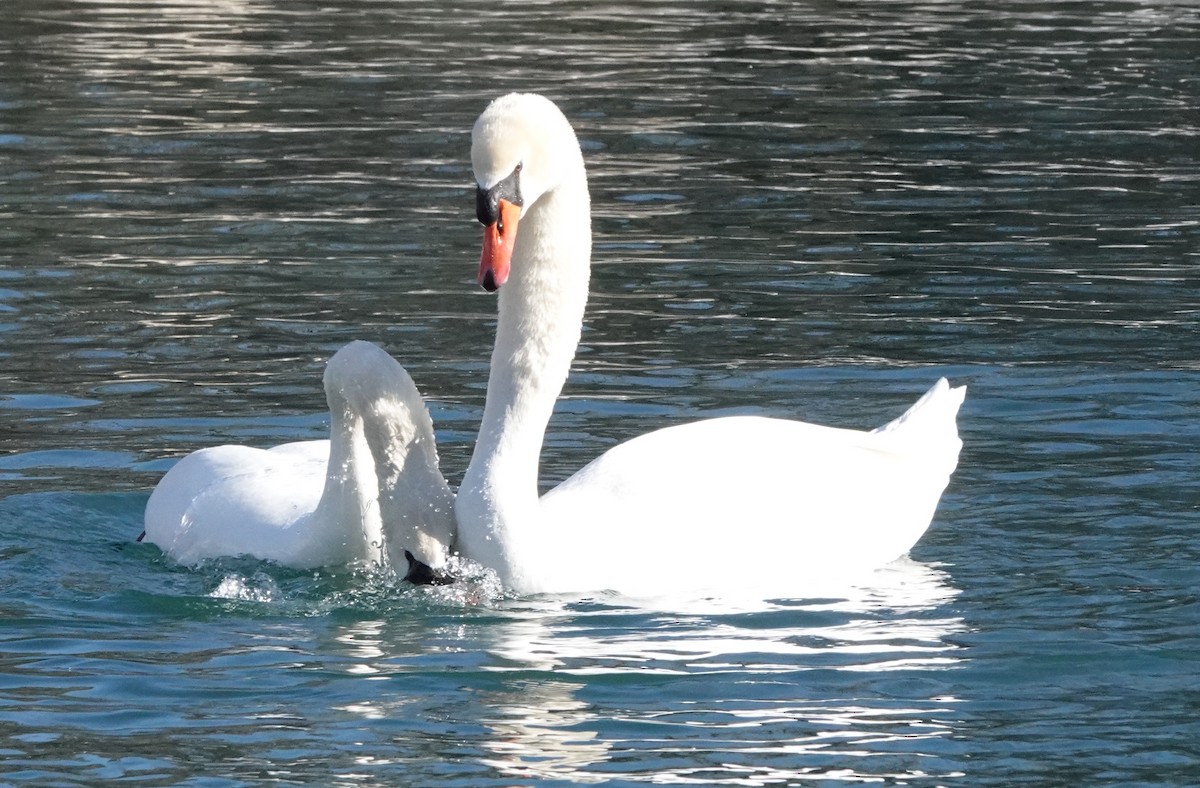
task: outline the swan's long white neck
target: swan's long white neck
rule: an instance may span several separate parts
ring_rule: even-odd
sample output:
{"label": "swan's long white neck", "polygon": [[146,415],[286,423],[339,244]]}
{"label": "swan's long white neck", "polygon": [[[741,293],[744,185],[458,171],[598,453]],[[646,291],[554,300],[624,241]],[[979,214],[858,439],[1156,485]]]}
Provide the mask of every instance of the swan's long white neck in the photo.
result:
{"label": "swan's long white neck", "polygon": [[454,531],[453,510],[454,495],[440,472],[431,418],[423,407],[418,410],[391,397],[374,400],[364,414],[365,436],[371,452],[378,481],[379,510],[382,521],[383,539],[391,566],[398,568],[407,567],[403,551],[410,550],[419,560],[438,568],[445,562]]}
{"label": "swan's long white neck", "polygon": [[473,457],[460,488],[457,504],[460,546],[467,555],[497,570],[505,584],[521,587],[520,576],[529,549],[536,549],[538,520],[538,465],[544,434],[578,346],[588,290],[591,251],[590,206],[582,156],[555,188],[539,197],[521,220],[509,279],[499,292],[499,316],[483,418]]}
{"label": "swan's long white neck", "polygon": [[361,523],[362,533],[345,533],[346,546],[352,558],[376,563],[380,562],[382,555],[382,526],[380,512],[376,502],[378,495],[378,485],[371,451],[367,442],[362,418],[347,407],[345,401],[335,402],[331,400],[330,450],[324,490],[313,516],[314,522],[338,525],[344,523]]}

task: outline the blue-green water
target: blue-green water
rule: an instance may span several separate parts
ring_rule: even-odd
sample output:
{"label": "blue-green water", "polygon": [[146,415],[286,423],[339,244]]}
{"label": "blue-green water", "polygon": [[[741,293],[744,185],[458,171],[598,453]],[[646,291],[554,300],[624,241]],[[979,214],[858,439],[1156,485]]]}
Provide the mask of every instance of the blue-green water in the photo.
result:
{"label": "blue-green water", "polygon": [[[736,3],[550,4],[236,1],[167,4],[4,0],[0,23],[0,783],[51,785],[142,784],[566,785],[571,783],[773,785],[870,781],[909,785],[1200,783],[1200,168],[1200,8],[1178,3]],[[841,598],[647,611],[612,598],[513,598],[476,582],[430,591],[364,569],[298,572],[240,559],[183,569],[134,539],[150,487],[181,453],[226,441],[264,445],[323,435],[322,363],[349,339],[375,340],[404,363],[432,404],[446,476],[462,476],[481,410],[495,301],[472,284],[479,249],[467,150],[470,124],[488,98],[514,88],[547,92],[574,119],[590,166],[597,248],[584,343],[547,439],[543,476],[552,484],[619,439],[701,415],[749,411],[866,428],[895,416],[940,374],[967,385],[961,463],[929,532],[906,559]],[[730,559],[752,573],[753,555]]]}

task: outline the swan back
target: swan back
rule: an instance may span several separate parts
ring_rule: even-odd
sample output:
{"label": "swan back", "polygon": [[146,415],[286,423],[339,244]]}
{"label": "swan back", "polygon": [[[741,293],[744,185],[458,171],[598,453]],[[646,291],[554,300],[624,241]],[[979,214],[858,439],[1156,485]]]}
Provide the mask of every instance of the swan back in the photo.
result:
{"label": "swan back", "polygon": [[[330,497],[326,471],[331,450],[330,440],[286,444],[269,449],[235,445],[208,447],[185,456],[169,470],[150,495],[144,515],[145,542],[154,544],[182,564],[194,564],[213,557],[247,555],[299,568],[375,559],[367,534],[378,533],[378,512],[373,508],[359,509],[356,489],[368,488],[356,474],[344,474],[336,496],[351,503],[353,529],[327,515],[332,507],[320,505]],[[368,479],[373,490],[374,474]]]}
{"label": "swan back", "polygon": [[[901,417],[872,433],[756,416],[725,417],[692,422],[648,433],[614,447],[541,498],[544,531],[530,543],[538,549],[539,576],[518,578],[528,590],[615,588],[632,595],[656,595],[672,589],[726,594],[749,590],[787,595],[805,587],[821,586],[865,573],[907,552],[926,530],[962,448],[954,420],[966,390],[940,381]],[[562,557],[588,556],[576,564]],[[617,558],[611,544],[623,546]]]}

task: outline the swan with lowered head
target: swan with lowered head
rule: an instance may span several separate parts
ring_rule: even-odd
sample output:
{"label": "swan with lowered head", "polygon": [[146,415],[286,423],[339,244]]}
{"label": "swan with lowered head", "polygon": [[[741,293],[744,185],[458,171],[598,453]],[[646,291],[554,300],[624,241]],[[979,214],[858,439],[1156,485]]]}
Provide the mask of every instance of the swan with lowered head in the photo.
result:
{"label": "swan with lowered head", "polygon": [[331,418],[330,439],[288,443],[268,449],[229,445],[201,449],[181,459],[159,482],[146,505],[144,538],[184,565],[215,557],[246,555],[296,568],[309,568],[360,561],[391,564],[400,571],[417,569],[404,555],[409,550],[418,560],[435,568],[444,564],[454,535],[453,495],[439,469],[431,418],[409,374],[390,355],[369,342],[355,341],[340,349],[325,366],[324,383]]}
{"label": "swan with lowered head", "polygon": [[582,153],[569,122],[552,102],[537,95],[511,94],[492,101],[473,126],[471,158],[477,182],[477,216],[486,229],[478,279],[487,291],[499,290],[499,315],[483,418],[475,450],[456,499],[459,548],[465,556],[495,570],[506,585],[522,593],[613,590],[631,596],[744,593],[787,596],[826,580],[839,581],[876,568],[904,554],[925,532],[961,450],[954,418],[966,392],[941,380],[901,417],[870,433],[831,428],[788,420],[747,416],[708,419],[655,431],[614,447],[539,499],[538,468],[543,437],[578,344],[588,289],[591,250],[589,193]]}

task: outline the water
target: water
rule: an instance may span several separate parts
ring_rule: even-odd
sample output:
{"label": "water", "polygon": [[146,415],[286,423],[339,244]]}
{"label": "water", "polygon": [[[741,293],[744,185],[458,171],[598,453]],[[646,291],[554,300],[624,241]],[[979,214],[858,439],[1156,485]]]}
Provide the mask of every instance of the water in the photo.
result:
{"label": "water", "polygon": [[[636,5],[249,1],[142,3],[5,0],[0,18],[0,782],[21,783],[480,785],[645,784],[1182,784],[1199,782],[1200,430],[1200,178],[1197,174],[1200,9],[1183,3],[644,3]],[[550,485],[617,440],[702,415],[751,411],[864,428],[894,417],[940,374],[968,385],[962,461],[930,530],[908,558],[838,598],[650,611],[611,597],[513,599],[479,582],[428,591],[364,569],[297,572],[237,559],[185,570],[134,540],[149,488],[182,452],[227,441],[263,445],[323,435],[322,363],[349,339],[375,340],[403,361],[431,402],[447,477],[462,476],[481,411],[495,300],[472,285],[478,245],[467,151],[469,126],[488,98],[514,88],[552,95],[576,123],[589,163],[597,232],[592,294],[582,348],[546,443],[542,475]]]}

